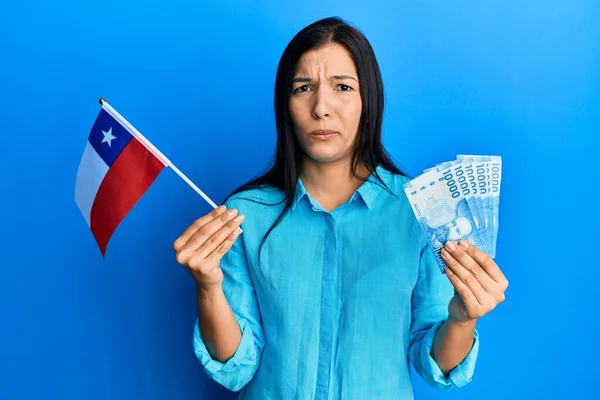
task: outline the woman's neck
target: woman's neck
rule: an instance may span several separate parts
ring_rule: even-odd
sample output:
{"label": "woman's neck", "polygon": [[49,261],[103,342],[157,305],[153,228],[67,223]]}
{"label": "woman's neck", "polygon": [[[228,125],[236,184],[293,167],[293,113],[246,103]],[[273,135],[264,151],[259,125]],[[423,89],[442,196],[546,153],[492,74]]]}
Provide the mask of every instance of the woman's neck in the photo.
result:
{"label": "woman's neck", "polygon": [[[350,162],[338,163],[325,163],[321,164],[310,161],[305,161],[303,165],[301,177],[303,183],[307,191],[322,207],[331,212],[340,205],[349,200],[352,195],[363,183],[363,181],[355,177],[351,168]],[[360,164],[357,169],[357,175],[362,178],[367,178],[369,173],[367,169],[364,165]]]}

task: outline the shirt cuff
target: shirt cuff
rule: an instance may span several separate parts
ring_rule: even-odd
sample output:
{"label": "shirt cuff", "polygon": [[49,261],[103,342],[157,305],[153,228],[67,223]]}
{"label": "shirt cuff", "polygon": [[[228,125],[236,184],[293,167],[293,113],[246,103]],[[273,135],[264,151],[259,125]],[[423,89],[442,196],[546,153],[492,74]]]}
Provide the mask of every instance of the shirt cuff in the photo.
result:
{"label": "shirt cuff", "polygon": [[436,384],[441,386],[446,389],[450,389],[452,386],[463,387],[472,381],[479,349],[479,335],[477,330],[474,331],[474,342],[469,352],[460,364],[450,371],[449,375],[445,376],[431,355],[431,353],[436,335],[444,321],[439,321],[431,328],[424,339],[421,357],[424,369],[428,372]]}
{"label": "shirt cuff", "polygon": [[208,375],[215,380],[220,381],[223,375],[239,369],[244,366],[250,366],[256,363],[257,358],[253,334],[249,324],[244,318],[238,318],[237,320],[242,332],[242,336],[241,341],[233,356],[224,363],[212,358],[207,349],[201,337],[199,329],[199,323],[197,318],[194,328],[194,335],[193,344],[196,355],[200,361]]}

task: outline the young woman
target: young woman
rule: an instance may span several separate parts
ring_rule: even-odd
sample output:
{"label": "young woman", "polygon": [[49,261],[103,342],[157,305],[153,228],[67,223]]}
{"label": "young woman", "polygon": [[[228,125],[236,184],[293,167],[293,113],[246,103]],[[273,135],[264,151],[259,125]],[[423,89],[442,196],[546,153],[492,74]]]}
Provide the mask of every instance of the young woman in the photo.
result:
{"label": "young woman", "polygon": [[449,268],[441,274],[427,241],[404,194],[402,185],[408,179],[387,156],[381,141],[383,90],[378,63],[369,42],[359,31],[338,19],[328,18],[307,26],[294,37],[282,55],[276,77],[275,100],[277,143],[274,163],[268,172],[234,191],[221,207],[198,219],[173,243],[177,259],[196,280],[199,315],[194,332],[194,350],[209,377],[232,391],[241,391],[240,399],[411,399],[410,363],[428,384],[444,390],[471,382],[479,346],[475,321],[503,301],[508,282],[493,260],[466,241],[448,242],[443,256]]}

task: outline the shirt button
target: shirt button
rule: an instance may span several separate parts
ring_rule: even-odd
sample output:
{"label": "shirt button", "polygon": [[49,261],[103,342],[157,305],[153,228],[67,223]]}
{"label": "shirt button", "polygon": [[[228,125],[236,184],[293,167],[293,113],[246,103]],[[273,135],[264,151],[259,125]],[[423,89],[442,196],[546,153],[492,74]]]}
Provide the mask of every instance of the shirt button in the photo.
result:
{"label": "shirt button", "polygon": [[331,215],[327,215],[326,220],[327,227],[331,230],[334,230],[335,226],[335,221]]}

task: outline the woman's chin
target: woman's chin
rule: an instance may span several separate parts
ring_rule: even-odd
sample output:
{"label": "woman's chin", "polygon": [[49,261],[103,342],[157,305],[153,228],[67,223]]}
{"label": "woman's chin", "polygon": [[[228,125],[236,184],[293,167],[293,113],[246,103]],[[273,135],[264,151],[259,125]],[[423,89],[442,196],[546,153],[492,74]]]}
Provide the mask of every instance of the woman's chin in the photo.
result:
{"label": "woman's chin", "polygon": [[316,151],[307,153],[307,157],[314,163],[323,164],[334,163],[342,161],[345,158],[336,152]]}

